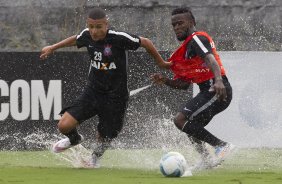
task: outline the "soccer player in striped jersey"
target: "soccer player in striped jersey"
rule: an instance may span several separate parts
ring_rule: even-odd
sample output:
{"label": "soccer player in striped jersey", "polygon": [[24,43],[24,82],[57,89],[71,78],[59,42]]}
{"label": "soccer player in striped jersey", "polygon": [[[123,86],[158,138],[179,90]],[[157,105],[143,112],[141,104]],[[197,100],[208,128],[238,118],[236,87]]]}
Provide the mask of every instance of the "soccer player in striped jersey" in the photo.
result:
{"label": "soccer player in striped jersey", "polygon": [[[156,74],[152,75],[152,79],[155,83],[164,84],[173,88],[182,89],[188,89],[192,83],[196,83],[200,87],[200,92],[194,98],[190,99],[184,104],[180,108],[174,119],[175,126],[187,134],[196,149],[202,155],[202,165],[199,167],[204,167],[206,168],[215,166],[221,162],[230,152],[234,146],[218,138],[209,132],[205,127],[210,122],[214,116],[227,108],[232,100],[232,88],[227,78],[226,73],[219,56],[216,50],[215,45],[211,37],[205,32],[197,31],[195,27],[196,23],[195,19],[190,9],[186,7],[181,7],[173,10],[171,19],[173,29],[178,40],[183,42],[178,49],[172,54],[169,60],[172,64],[170,68],[174,75],[174,79],[170,79],[160,74]],[[215,148],[215,154],[219,157],[214,161],[212,161],[209,153],[204,143],[207,143]]]}
{"label": "soccer player in striped jersey", "polygon": [[53,145],[53,151],[57,153],[65,150],[82,142],[84,138],[78,132],[76,127],[84,121],[92,117],[97,115],[99,119],[98,128],[98,139],[101,144],[93,151],[92,158],[88,164],[89,167],[99,167],[97,161],[103,154],[110,145],[111,141],[116,137],[121,130],[123,125],[124,117],[127,106],[129,95],[127,84],[127,50],[137,50],[140,46],[145,48],[149,54],[153,57],[160,68],[169,68],[172,63],[164,61],[150,40],[146,38],[130,34],[125,32],[115,31],[108,28],[108,19],[104,10],[99,8],[94,8],[89,11],[87,22],[87,28],[83,30],[80,34],[72,36],[53,45],[47,46],[43,48],[40,57],[41,59],[45,59],[56,50],[63,47],[76,46],[79,48],[86,47],[90,58],[90,67],[88,75],[88,83],[85,87],[81,95],[69,106],[64,108],[61,112],[62,117],[58,124],[59,131],[67,137],[59,141]]}

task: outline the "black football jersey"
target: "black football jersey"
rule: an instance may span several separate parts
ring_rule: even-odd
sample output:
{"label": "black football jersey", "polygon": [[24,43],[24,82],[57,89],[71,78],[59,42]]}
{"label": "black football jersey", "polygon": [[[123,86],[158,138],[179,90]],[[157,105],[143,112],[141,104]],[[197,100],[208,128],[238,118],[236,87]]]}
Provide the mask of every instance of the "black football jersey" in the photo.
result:
{"label": "black football jersey", "polygon": [[112,30],[108,30],[107,34],[104,40],[95,41],[91,38],[88,27],[82,31],[77,37],[76,43],[78,48],[85,47],[87,48],[90,59],[90,65],[88,77],[89,83],[94,90],[101,93],[112,95],[117,97],[125,95],[128,95],[127,81],[128,59],[128,50],[135,50],[139,48],[141,43],[140,38],[137,36],[129,34],[124,32],[120,32]]}

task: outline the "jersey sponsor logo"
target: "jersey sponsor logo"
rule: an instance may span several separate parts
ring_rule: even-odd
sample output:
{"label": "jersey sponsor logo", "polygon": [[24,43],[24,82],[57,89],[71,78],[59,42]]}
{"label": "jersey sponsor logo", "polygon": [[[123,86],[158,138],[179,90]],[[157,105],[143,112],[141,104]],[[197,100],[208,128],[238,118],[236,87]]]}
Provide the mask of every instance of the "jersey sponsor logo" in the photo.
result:
{"label": "jersey sponsor logo", "polygon": [[98,61],[92,60],[91,61],[91,66],[99,70],[112,70],[117,68],[114,62],[104,63]]}
{"label": "jersey sponsor logo", "polygon": [[[212,71],[208,68],[207,67],[206,65],[201,65],[206,68],[203,68],[195,69],[195,72],[200,73],[208,72]],[[223,68],[223,66],[220,66],[221,71]]]}
{"label": "jersey sponsor logo", "polygon": [[195,69],[195,72],[200,73],[210,72],[210,69],[208,68],[202,68],[200,69]]}
{"label": "jersey sponsor logo", "polygon": [[195,69],[195,72],[200,73],[208,72],[211,70],[207,67],[206,63],[202,63],[201,66],[204,68]]}
{"label": "jersey sponsor logo", "polygon": [[108,56],[112,55],[112,50],[111,49],[112,45],[108,44],[103,47],[105,47],[103,52],[104,56]]}

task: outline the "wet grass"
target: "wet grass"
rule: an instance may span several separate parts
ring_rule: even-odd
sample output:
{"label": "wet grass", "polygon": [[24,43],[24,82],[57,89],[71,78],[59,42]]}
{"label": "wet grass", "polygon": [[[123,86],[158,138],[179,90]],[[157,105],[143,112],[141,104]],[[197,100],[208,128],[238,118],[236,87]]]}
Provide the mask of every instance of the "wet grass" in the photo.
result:
{"label": "wet grass", "polygon": [[[0,184],[15,183],[22,183],[33,184],[42,183],[51,184],[59,183],[78,184],[97,183],[101,184],[106,183],[128,184],[134,183],[147,184],[151,183],[162,184],[187,183],[204,184],[221,184],[225,183],[229,184],[244,184],[253,183],[257,184],[268,183],[282,183],[282,149],[264,149],[240,149],[220,167],[215,169],[198,172],[194,172],[192,177],[178,178],[167,178],[162,176],[158,169],[159,150],[115,150],[107,151],[103,161],[102,168],[98,169],[94,169],[74,168],[70,163],[51,153],[46,151],[22,152],[0,152]],[[137,157],[144,160],[142,167],[142,162],[134,161]],[[151,155],[150,159],[147,155]],[[147,161],[143,159],[148,158]]]}

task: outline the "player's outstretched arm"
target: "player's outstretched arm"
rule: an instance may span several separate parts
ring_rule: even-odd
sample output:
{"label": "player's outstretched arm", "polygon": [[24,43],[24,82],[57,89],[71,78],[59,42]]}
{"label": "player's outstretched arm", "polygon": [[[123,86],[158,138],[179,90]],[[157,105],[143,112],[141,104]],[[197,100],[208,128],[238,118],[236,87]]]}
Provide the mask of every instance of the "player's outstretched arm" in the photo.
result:
{"label": "player's outstretched arm", "polygon": [[72,36],[61,41],[55,44],[48,46],[46,46],[41,50],[40,59],[45,59],[50,55],[56,50],[60,48],[74,46],[76,45],[76,35],[75,35],[73,36]]}
{"label": "player's outstretched arm", "polygon": [[149,38],[140,37],[141,41],[141,47],[144,47],[149,54],[153,57],[157,64],[160,68],[169,69],[172,64],[172,63],[164,61],[162,57],[161,57],[159,53],[156,49],[151,40],[147,39]]}
{"label": "player's outstretched arm", "polygon": [[151,75],[151,80],[155,83],[161,85],[165,84],[166,85],[172,88],[176,89],[180,89],[187,90],[189,87],[191,83],[189,83],[180,79],[173,80],[166,77],[160,74],[155,74]]}

